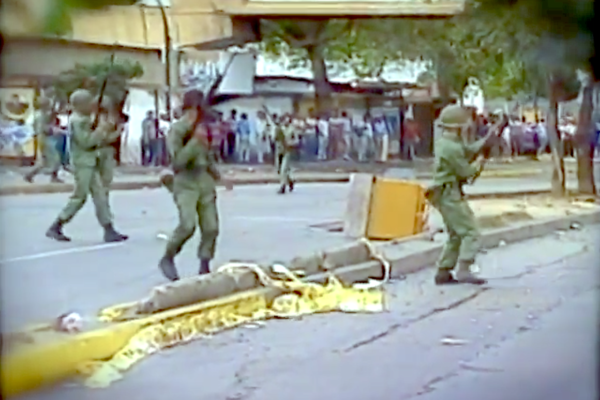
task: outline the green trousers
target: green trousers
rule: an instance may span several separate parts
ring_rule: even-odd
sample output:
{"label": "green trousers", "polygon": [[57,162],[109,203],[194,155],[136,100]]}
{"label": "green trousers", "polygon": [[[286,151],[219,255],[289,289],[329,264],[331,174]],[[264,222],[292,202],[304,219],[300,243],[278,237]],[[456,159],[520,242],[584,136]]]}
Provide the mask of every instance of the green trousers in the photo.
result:
{"label": "green trousers", "polygon": [[278,174],[281,187],[288,184],[292,181],[291,176],[291,164],[290,166],[291,152],[284,152],[282,153],[278,153],[276,157],[276,166],[278,170]]}
{"label": "green trousers", "polygon": [[52,174],[56,174],[60,170],[61,162],[60,154],[57,148],[57,142],[55,138],[50,136],[45,137],[40,137],[38,143],[38,148],[40,151],[40,160],[34,168],[27,175],[33,177],[45,169],[49,170]]}
{"label": "green trousers", "polygon": [[114,178],[114,171],[116,167],[115,150],[113,147],[107,147],[99,150],[98,169],[100,180],[108,198],[110,191],[110,187]]}
{"label": "green trousers", "polygon": [[201,239],[197,252],[199,259],[210,260],[214,258],[217,240],[219,233],[219,222],[216,195],[216,185],[214,179],[207,173],[203,173],[198,176],[187,176],[183,174],[176,174],[173,179],[172,193],[178,210],[179,221],[167,244],[165,254],[169,257],[175,257],[181,250],[186,242],[193,236],[198,225],[200,229]]}
{"label": "green trousers", "polygon": [[91,195],[94,204],[96,217],[101,226],[106,227],[112,223],[112,215],[110,209],[106,188],[103,182],[107,177],[103,178],[100,170],[98,166],[79,166],[75,165],[74,171],[75,185],[74,191],[65,207],[59,215],[58,220],[64,223],[68,223],[82,209],[90,195]]}
{"label": "green trousers", "polygon": [[439,269],[450,270],[454,268],[458,262],[470,265],[474,262],[480,247],[480,235],[474,214],[467,201],[462,194],[458,185],[454,185],[444,187],[435,205],[442,217],[448,234],[448,238],[437,264]]}

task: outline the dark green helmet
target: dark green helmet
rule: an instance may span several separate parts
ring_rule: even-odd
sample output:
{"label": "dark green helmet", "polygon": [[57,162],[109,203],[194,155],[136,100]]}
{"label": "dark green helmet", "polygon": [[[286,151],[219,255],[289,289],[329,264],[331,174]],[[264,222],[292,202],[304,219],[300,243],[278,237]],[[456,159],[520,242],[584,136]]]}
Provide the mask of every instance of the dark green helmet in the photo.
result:
{"label": "dark green helmet", "polygon": [[463,127],[467,125],[471,122],[472,118],[472,112],[466,108],[456,104],[452,104],[447,106],[441,111],[438,122],[442,127],[451,128],[459,128]]}
{"label": "dark green helmet", "polygon": [[83,112],[81,111],[87,112],[92,105],[93,97],[91,93],[87,90],[83,89],[78,89],[71,94],[69,101],[73,110],[77,112]]}

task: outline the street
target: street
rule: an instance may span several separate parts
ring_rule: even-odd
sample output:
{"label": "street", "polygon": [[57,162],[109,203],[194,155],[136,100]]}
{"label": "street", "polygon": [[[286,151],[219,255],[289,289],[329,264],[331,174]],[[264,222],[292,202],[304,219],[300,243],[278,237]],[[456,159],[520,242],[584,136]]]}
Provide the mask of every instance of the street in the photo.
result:
{"label": "street", "polygon": [[[141,298],[153,287],[164,282],[156,266],[166,243],[156,237],[160,233],[170,233],[176,223],[176,209],[169,194],[165,189],[134,191],[114,191],[111,195],[116,228],[132,237],[127,243],[107,244],[102,243],[102,231],[95,218],[91,201],[64,231],[75,239],[69,244],[53,242],[44,236],[45,231],[67,201],[68,194],[0,196],[0,204],[5,211],[0,217],[5,234],[1,243],[3,275],[2,284],[3,330],[16,330],[27,324],[44,322],[72,309],[85,315],[94,315],[99,308]],[[290,196],[278,196],[274,185],[238,187],[233,191],[219,190],[221,230],[214,267],[232,260],[260,262],[282,261],[347,242],[343,234],[310,228],[310,225],[342,219],[345,212],[348,184],[301,184]],[[545,183],[529,179],[482,179],[466,190],[471,193],[535,188]],[[198,232],[177,259],[182,277],[197,273],[196,248],[199,238]]]}
{"label": "street", "polygon": [[[600,240],[600,226],[593,226],[490,250],[480,257],[483,273],[491,282],[486,288],[463,286],[441,288],[431,285],[433,270],[424,271],[388,285],[390,312],[371,315],[332,314],[308,316],[299,320],[269,321],[265,326],[236,329],[153,355],[126,373],[123,380],[106,389],[90,390],[72,382],[21,397],[25,399],[97,400],[123,398],[161,399],[170,395],[182,399],[257,399],[318,399],[381,400],[436,399],[597,400],[596,385],[598,269],[598,244]],[[455,341],[444,344],[450,338]]]}

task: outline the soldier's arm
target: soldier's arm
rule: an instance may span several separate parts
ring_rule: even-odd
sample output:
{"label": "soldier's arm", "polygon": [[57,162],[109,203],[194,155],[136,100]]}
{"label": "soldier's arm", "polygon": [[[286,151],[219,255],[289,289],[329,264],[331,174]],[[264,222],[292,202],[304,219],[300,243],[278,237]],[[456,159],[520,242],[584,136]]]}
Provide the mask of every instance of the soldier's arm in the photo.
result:
{"label": "soldier's arm", "polygon": [[76,142],[78,146],[85,150],[92,151],[103,145],[106,135],[106,127],[102,124],[94,130],[92,128],[92,123],[90,119],[84,118],[72,120],[72,126],[73,130],[72,135],[72,139]]}
{"label": "soldier's arm", "polygon": [[167,145],[171,156],[173,169],[178,170],[185,169],[188,163],[199,155],[202,150],[202,145],[198,140],[193,137],[188,140],[185,144],[184,139],[187,132],[181,127],[173,124],[167,136]]}
{"label": "soldier's arm", "polygon": [[472,161],[482,152],[488,141],[490,137],[488,136],[477,140],[472,143],[465,144],[464,148],[465,154],[468,160]]}
{"label": "soldier's arm", "polygon": [[462,181],[466,181],[475,177],[480,173],[481,165],[477,162],[472,162],[466,157],[467,155],[461,146],[453,146],[446,149],[445,159],[452,169],[459,182]]}

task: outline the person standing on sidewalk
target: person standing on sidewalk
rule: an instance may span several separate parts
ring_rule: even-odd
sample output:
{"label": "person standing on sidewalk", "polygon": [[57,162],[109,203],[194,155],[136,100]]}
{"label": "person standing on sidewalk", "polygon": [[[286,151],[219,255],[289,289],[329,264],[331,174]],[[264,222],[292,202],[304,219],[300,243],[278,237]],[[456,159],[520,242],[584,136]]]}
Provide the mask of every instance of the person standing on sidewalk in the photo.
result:
{"label": "person standing on sidewalk", "polygon": [[[434,282],[439,285],[457,283],[467,283],[479,285],[486,284],[485,280],[477,277],[472,273],[471,268],[478,252],[480,235],[474,214],[463,193],[463,185],[472,181],[479,176],[483,168],[483,159],[479,154],[493,132],[488,133],[487,137],[468,145],[464,143],[462,135],[466,133],[473,117],[472,112],[458,105],[450,105],[442,110],[439,119],[439,124],[443,130],[440,137],[435,144],[434,184],[427,190],[427,197],[432,206],[438,210],[442,217],[448,234],[448,238],[437,264],[438,269]],[[455,276],[452,275],[452,270],[458,266]]]}
{"label": "person standing on sidewalk", "polygon": [[73,111],[70,121],[72,162],[74,168],[75,188],[67,204],[55,221],[47,231],[46,236],[52,239],[65,242],[72,240],[62,232],[64,225],[71,221],[82,208],[90,195],[92,196],[98,221],[104,230],[104,242],[119,242],[127,240],[128,236],[120,234],[113,227],[113,218],[110,208],[106,189],[103,185],[103,179],[99,159],[102,149],[113,142],[116,122],[106,113],[99,113],[97,127],[92,121],[92,115],[95,105],[91,94],[86,90],[78,89],[70,97],[70,101]]}
{"label": "person standing on sidewalk", "polygon": [[36,166],[28,173],[23,177],[27,182],[32,183],[34,178],[38,174],[44,169],[49,169],[51,173],[51,181],[54,183],[63,183],[57,176],[61,166],[61,161],[60,154],[58,150],[57,136],[55,136],[55,117],[51,109],[51,103],[49,99],[41,96],[38,100],[38,109],[35,113],[34,122],[34,129],[40,151],[40,159]]}
{"label": "person standing on sidewalk", "polygon": [[165,252],[159,263],[159,268],[164,276],[171,281],[177,281],[179,277],[174,260],[185,244],[194,234],[197,224],[200,226],[201,238],[197,253],[200,263],[199,274],[210,274],[210,263],[214,256],[219,230],[219,222],[216,193],[216,184],[221,178],[215,159],[208,144],[208,126],[207,115],[202,92],[198,90],[192,90],[184,93],[182,109],[183,117],[173,124],[167,137],[169,150],[171,157],[172,174],[164,174],[161,180],[167,189],[172,192],[179,216],[178,225],[172,234],[166,246]]}
{"label": "person standing on sidewalk", "polygon": [[236,129],[237,140],[238,158],[239,163],[250,163],[251,143],[251,129],[250,122],[246,113],[242,113],[240,119],[237,124]]}
{"label": "person standing on sidewalk", "polygon": [[323,112],[317,120],[317,127],[318,149],[318,153],[317,158],[319,161],[323,161],[327,160],[328,156],[329,138],[329,120],[328,116]]}
{"label": "person standing on sidewalk", "polygon": [[257,118],[255,123],[256,139],[256,147],[257,161],[260,165],[264,163],[264,155],[270,153],[269,135],[269,131],[271,127],[267,119],[267,114],[263,111],[257,111]]}
{"label": "person standing on sidewalk", "polygon": [[373,128],[375,141],[375,145],[376,155],[375,153],[376,162],[386,162],[388,157],[388,152],[389,134],[387,126],[385,120],[384,115],[376,118],[373,124]]}

